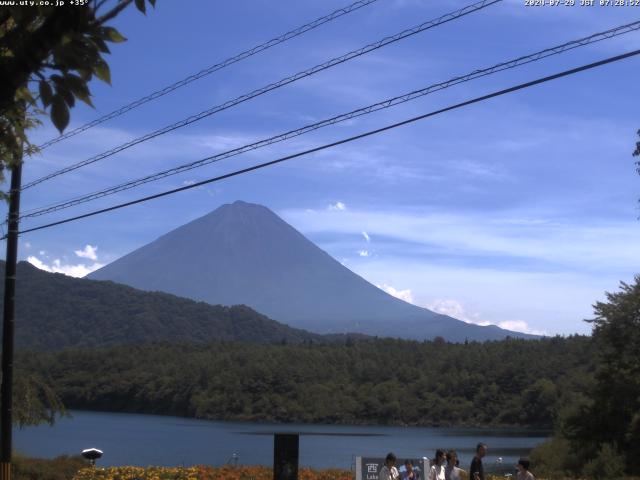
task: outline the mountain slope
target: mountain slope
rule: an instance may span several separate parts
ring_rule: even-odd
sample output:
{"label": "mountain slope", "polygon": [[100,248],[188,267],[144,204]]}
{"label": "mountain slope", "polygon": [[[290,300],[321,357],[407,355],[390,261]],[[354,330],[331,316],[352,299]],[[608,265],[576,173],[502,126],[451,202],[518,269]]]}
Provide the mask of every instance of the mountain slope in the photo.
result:
{"label": "mountain slope", "polygon": [[[158,292],[144,292],[124,285],[80,279],[42,271],[25,262],[19,262],[17,275],[16,347],[37,350],[52,350],[66,347],[101,346],[158,342],[206,342],[214,340],[238,340],[263,343],[281,342],[296,343],[311,340],[318,342],[329,341],[318,335],[292,328],[272,320],[243,305],[231,307],[215,306]],[[4,275],[5,263],[0,261],[0,273]]]}
{"label": "mountain slope", "polygon": [[499,339],[509,335],[523,337],[527,335],[500,329],[494,326],[483,327],[466,323],[410,304],[389,295],[346,268],[265,207],[238,201],[221,207],[211,213],[180,227],[89,275],[91,279],[112,281],[151,291],[162,291],[214,304],[232,305],[245,304],[279,321],[319,333],[338,332],[356,332],[374,335],[426,339],[441,336],[451,341]]}

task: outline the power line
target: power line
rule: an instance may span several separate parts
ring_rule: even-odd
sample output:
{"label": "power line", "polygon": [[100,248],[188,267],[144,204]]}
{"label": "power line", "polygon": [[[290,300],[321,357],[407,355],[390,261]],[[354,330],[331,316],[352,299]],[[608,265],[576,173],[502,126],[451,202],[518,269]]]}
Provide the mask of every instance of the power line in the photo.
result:
{"label": "power line", "polygon": [[276,89],[310,76],[403,39],[483,9],[502,0],[483,0],[455,11],[380,40],[290,76],[218,105],[170,125],[164,127],[97,155],[67,167],[25,184],[21,189],[24,190],[63,174],[65,174],[113,155],[141,143],[191,124],[200,120]]}
{"label": "power line", "polygon": [[501,90],[463,102],[373,130],[337,141],[246,168],[191,184],[138,199],[47,224],[20,231],[19,233],[22,234],[44,229],[130,206],[201,186],[267,167],[293,159],[377,134],[390,130],[456,109],[537,85],[625,59],[640,54],[640,49],[588,64]]}
{"label": "power line", "polygon": [[264,43],[242,52],[221,62],[211,66],[128,104],[107,114],[48,141],[38,146],[41,150],[119,116],[144,104],[161,97],[175,90],[238,62],[292,39],[331,21],[374,3],[379,0],[359,0],[352,4],[334,11],[329,14],[281,35]]}
{"label": "power line", "polygon": [[227,151],[159,172],[95,192],[68,200],[25,212],[21,218],[31,218],[71,207],[123,191],[154,181],[220,161],[237,155],[296,137],[312,131],[344,121],[398,105],[449,87],[546,58],[586,45],[634,31],[640,30],[640,20],[635,22],[617,27],[524,56],[482,69],[478,69],[464,75],[392,98],[293,130]]}

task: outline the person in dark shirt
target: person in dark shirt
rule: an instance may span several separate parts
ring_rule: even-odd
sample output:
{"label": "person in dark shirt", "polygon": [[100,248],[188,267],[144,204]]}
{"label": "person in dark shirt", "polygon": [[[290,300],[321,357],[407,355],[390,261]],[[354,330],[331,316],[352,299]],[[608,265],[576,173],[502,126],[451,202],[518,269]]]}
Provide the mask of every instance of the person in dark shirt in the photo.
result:
{"label": "person in dark shirt", "polygon": [[483,468],[482,459],[486,454],[487,450],[487,445],[483,443],[478,443],[476,449],[476,453],[471,463],[470,470],[469,469],[470,480],[485,480],[484,472]]}

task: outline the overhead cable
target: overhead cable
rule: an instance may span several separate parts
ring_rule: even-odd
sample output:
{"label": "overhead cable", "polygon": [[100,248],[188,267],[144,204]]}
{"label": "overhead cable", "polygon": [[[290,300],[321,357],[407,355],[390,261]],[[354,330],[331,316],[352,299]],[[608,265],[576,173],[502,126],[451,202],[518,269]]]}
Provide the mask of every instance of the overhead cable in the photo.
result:
{"label": "overhead cable", "polygon": [[322,25],[373,3],[379,0],[359,0],[345,7],[336,10],[331,13],[283,34],[266,42],[251,48],[178,81],[121,107],[109,113],[69,131],[38,146],[42,150],[52,145],[126,113],[140,106],[163,96],[173,91],[231,65],[239,62],[275,46],[301,35]]}
{"label": "overhead cable", "polygon": [[289,155],[270,161],[197,182],[170,190],[83,214],[20,231],[19,235],[48,228],[131,206],[226,179],[257,170],[272,166],[280,163],[361,139],[406,125],[453,110],[537,85],[612,63],[640,54],[640,49],[615,56],[558,73],[527,82],[437,110],[417,116],[370,131]]}
{"label": "overhead cable", "polygon": [[54,212],[137,187],[141,185],[197,168],[299,136],[319,129],[401,104],[450,87],[482,77],[530,63],[580,47],[634,31],[640,30],[640,20],[635,22],[614,28],[497,64],[486,68],[478,69],[463,75],[391,98],[342,114],[307,125],[300,128],[283,133],[194,161],[101,190],[43,207],[39,207],[25,212],[21,218],[30,218]]}
{"label": "overhead cable", "polygon": [[333,67],[421,32],[449,22],[478,11],[504,0],[483,0],[457,10],[380,40],[292,75],[270,84],[215,106],[177,122],[149,133],[94,156],[66,167],[25,184],[21,190],[25,190],[48,180],[102,160],[134,146],[162,135],[191,124],[271,91],[279,88]]}

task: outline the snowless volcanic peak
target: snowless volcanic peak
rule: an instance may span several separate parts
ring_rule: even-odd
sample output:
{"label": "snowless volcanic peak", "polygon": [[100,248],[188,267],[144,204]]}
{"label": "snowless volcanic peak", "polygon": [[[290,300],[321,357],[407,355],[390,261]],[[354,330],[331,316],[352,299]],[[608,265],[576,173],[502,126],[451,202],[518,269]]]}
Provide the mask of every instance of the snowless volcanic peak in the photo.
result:
{"label": "snowless volcanic peak", "polygon": [[388,294],[351,271],[318,247],[266,207],[241,201],[221,206],[212,212],[170,232],[89,275],[90,279],[115,281],[144,290],[161,291],[213,304],[231,305],[244,304],[280,322],[319,333],[337,333],[354,332],[372,335],[424,339],[440,336],[453,341],[501,339],[507,336],[528,337],[524,334],[504,330],[494,326],[477,326],[407,303]]}

